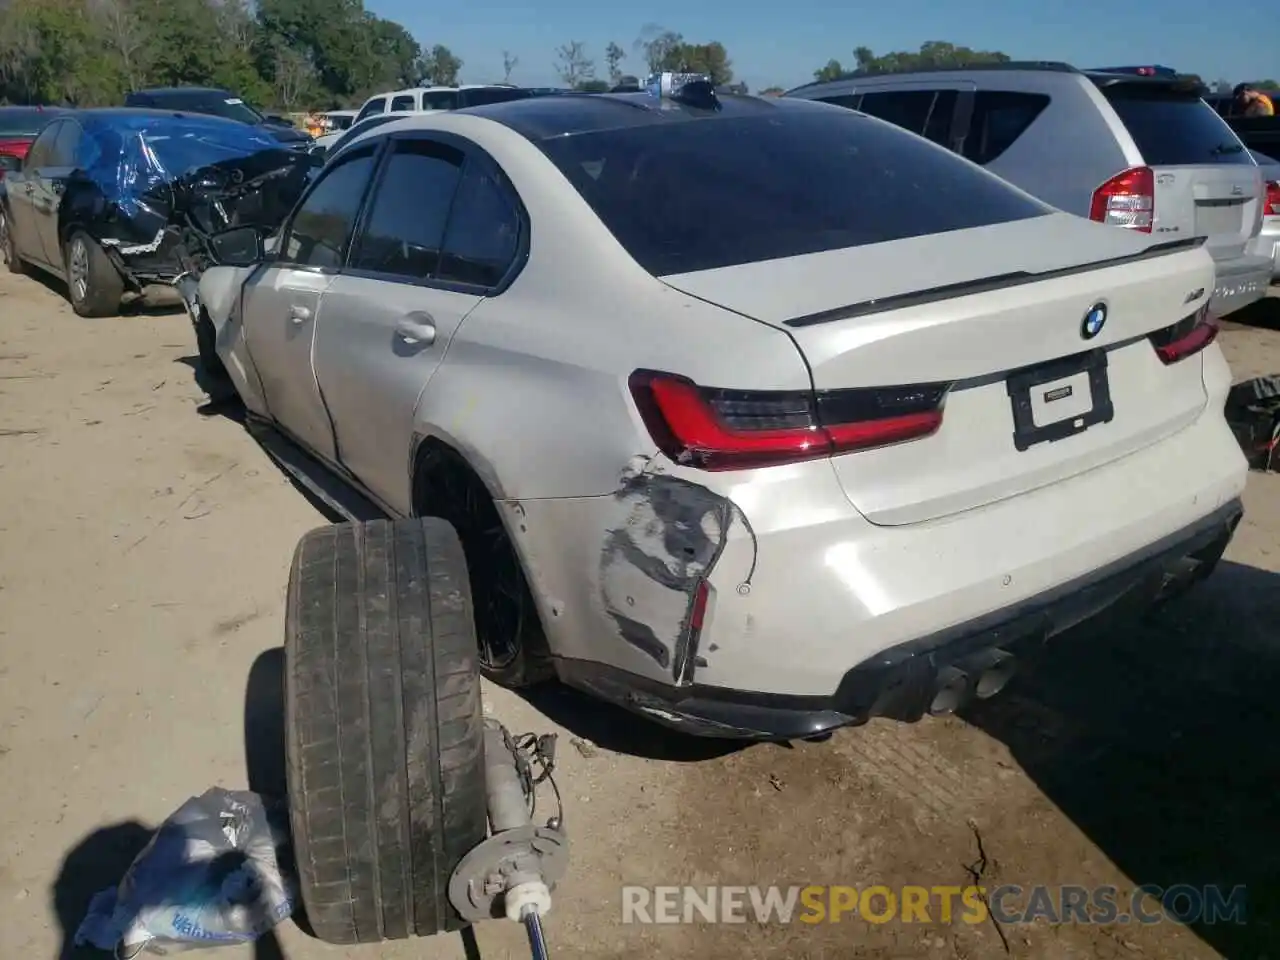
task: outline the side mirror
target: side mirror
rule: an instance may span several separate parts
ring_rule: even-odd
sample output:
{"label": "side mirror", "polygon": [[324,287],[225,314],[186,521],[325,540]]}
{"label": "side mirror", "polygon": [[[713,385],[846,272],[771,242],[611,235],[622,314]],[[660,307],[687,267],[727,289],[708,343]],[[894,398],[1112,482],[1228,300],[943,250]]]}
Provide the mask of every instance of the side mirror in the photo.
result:
{"label": "side mirror", "polygon": [[264,238],[258,228],[250,226],[233,228],[214,235],[209,238],[209,245],[214,259],[218,265],[245,267],[255,265],[265,258]]}

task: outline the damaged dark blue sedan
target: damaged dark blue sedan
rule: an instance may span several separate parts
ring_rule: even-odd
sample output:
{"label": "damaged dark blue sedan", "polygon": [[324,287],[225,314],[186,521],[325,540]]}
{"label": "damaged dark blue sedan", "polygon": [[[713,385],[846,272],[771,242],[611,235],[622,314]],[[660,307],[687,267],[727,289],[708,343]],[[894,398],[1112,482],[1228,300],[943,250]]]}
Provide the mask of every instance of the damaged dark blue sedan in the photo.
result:
{"label": "damaged dark blue sedan", "polygon": [[284,146],[269,133],[232,121],[209,116],[140,109],[100,109],[65,112],[41,131],[19,169],[0,180],[0,254],[13,274],[38,269],[66,281],[73,310],[82,317],[113,316],[125,299],[141,296],[147,286],[170,283],[199,267],[203,237],[232,226],[274,227],[284,219],[310,178],[316,161]]}

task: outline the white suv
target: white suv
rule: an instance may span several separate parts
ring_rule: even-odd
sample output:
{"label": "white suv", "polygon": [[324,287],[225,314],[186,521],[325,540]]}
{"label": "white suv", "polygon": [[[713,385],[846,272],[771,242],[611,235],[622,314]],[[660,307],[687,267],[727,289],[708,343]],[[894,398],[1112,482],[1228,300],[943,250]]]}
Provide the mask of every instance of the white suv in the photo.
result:
{"label": "white suv", "polygon": [[369,98],[362,106],[355,119],[356,123],[370,116],[383,113],[416,113],[460,109],[511,100],[527,98],[531,94],[526,90],[515,86],[493,84],[477,85],[416,87],[379,94]]}
{"label": "white suv", "polygon": [[1062,63],[1011,63],[952,69],[851,76],[844,80],[806,85],[785,95],[841,105],[887,120],[957,152],[1059,209],[1163,240],[1202,237],[1215,262],[1216,278],[1211,307],[1219,315],[1234,312],[1265,295],[1274,269],[1270,256],[1259,256],[1251,246],[1260,231],[1266,198],[1259,170],[1236,134],[1201,98],[1200,81],[1175,75],[1079,70]]}

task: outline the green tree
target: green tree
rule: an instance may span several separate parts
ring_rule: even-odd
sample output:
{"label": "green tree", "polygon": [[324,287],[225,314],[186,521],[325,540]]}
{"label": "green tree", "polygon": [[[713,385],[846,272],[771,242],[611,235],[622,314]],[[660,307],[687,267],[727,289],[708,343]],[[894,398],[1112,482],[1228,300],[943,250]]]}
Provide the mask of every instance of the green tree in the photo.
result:
{"label": "green tree", "polygon": [[650,73],[669,71],[703,73],[708,75],[715,85],[729,84],[733,79],[732,63],[723,44],[716,41],[698,44],[686,42],[681,34],[664,30],[641,45]]}
{"label": "green tree", "polygon": [[0,100],[31,103],[70,103],[87,106],[118,104],[129,90],[156,85],[207,85],[228,88],[256,105],[298,108],[357,102],[370,92],[411,85],[427,72],[440,83],[455,83],[462,63],[441,43],[425,56],[418,43],[400,24],[374,16],[355,0],[0,0]]}
{"label": "green tree", "polygon": [[459,58],[444,44],[437,44],[432,47],[431,51],[422,58],[421,71],[425,80],[434,85],[453,86],[457,84],[463,61]]}
{"label": "green tree", "polygon": [[667,30],[662,30],[649,40],[639,43],[649,72],[651,74],[675,68],[664,65],[670,62],[678,49],[683,45],[683,37],[678,33]]}
{"label": "green tree", "polygon": [[853,50],[854,66],[847,72],[840,61],[833,59],[814,73],[815,81],[829,81],[853,74],[874,74],[903,71],[972,66],[1009,62],[1011,58],[1002,52],[977,50],[940,41],[930,41],[923,44],[918,51],[895,51],[877,57],[869,47],[861,46]]}
{"label": "green tree", "polygon": [[611,42],[606,46],[605,59],[610,86],[617,86],[620,82],[622,77],[621,64],[626,56],[625,52],[617,43]]}
{"label": "green tree", "polygon": [[605,93],[609,91],[611,86],[607,81],[599,79],[586,79],[588,80],[579,81],[574,88],[579,92],[592,93]]}
{"label": "green tree", "polygon": [[816,82],[828,82],[837,80],[846,75],[849,71],[836,59],[830,59],[825,66],[814,71],[813,77]]}

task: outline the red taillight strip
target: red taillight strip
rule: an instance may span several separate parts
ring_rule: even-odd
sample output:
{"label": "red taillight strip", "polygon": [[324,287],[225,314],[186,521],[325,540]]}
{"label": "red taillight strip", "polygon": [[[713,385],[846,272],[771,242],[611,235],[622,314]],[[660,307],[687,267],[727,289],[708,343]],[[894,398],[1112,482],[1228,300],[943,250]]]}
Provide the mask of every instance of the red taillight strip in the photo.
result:
{"label": "red taillight strip", "polygon": [[[630,377],[630,389],[650,435],[665,455],[676,462],[710,471],[745,469],[797,462],[918,439],[935,432],[942,425],[942,402],[947,385],[929,385],[924,388],[884,388],[887,403],[883,411],[845,415],[835,422],[833,417],[817,415],[818,405],[812,394],[746,393],[708,390],[683,377],[639,370]],[[767,407],[772,402],[778,406],[776,418],[767,409],[757,414],[763,425],[784,418],[796,426],[743,429],[727,423],[723,411],[739,404]],[[870,391],[848,391],[855,400],[864,401]],[[832,395],[824,393],[824,404],[834,409],[840,405],[829,403]]]}
{"label": "red taillight strip", "polygon": [[1201,352],[1215,341],[1220,329],[1219,324],[1216,317],[1209,313],[1207,307],[1174,325],[1151,335],[1152,342],[1158,356],[1164,364],[1169,365]]}

